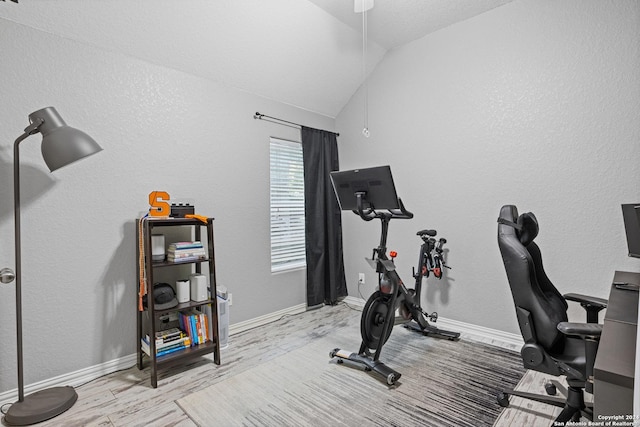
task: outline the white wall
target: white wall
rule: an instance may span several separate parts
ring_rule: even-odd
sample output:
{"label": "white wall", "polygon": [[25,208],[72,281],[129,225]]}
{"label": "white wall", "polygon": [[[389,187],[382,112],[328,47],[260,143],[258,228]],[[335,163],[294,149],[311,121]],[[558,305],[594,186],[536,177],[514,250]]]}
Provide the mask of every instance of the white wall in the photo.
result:
{"label": "white wall", "polygon": [[[218,283],[227,286],[233,294],[232,324],[306,302],[304,271],[275,275],[270,275],[269,244],[269,136],[298,140],[298,130],[252,119],[255,111],[325,129],[333,129],[332,119],[224,87],[211,81],[102,50],[0,19],[0,98],[3,106],[0,129],[0,201],[0,267],[13,266],[12,158],[13,142],[28,124],[28,113],[50,105],[55,106],[68,124],[86,131],[100,143],[105,151],[50,175],[39,153],[40,136],[32,136],[21,144],[24,345],[26,385],[132,354],[136,351],[135,332],[136,297],[135,218],[147,208],[147,195],[154,190],[167,190],[173,199],[193,199],[198,213],[215,217],[216,260]],[[1,285],[0,296],[0,392],[16,388],[14,285]]]}
{"label": "white wall", "polygon": [[[496,219],[502,204],[516,204],[521,212],[532,211],[538,217],[541,229],[539,237],[547,272],[562,292],[582,292],[606,298],[614,269],[640,271],[640,261],[628,258],[620,204],[640,202],[640,51],[640,6],[636,0],[601,1],[597,0],[519,0],[435,33],[388,53],[369,79],[371,138],[362,137],[363,97],[359,91],[335,120],[340,136],[341,169],[390,164],[398,192],[415,219],[391,222],[388,247],[399,252],[397,266],[407,283],[412,283],[411,266],[416,262],[420,240],[414,232],[432,227],[449,240],[448,262],[453,268],[441,282],[430,280],[422,306],[445,317],[514,333],[518,332],[514,310],[496,239]],[[378,242],[379,224],[366,223],[347,212],[343,216],[346,272],[350,295],[357,295],[357,272],[366,272],[366,285],[360,290],[366,298],[372,291],[377,279],[363,259]]]}
{"label": "white wall", "polygon": [[[427,309],[453,319],[516,333],[517,327],[496,240],[496,219],[500,206],[509,202],[536,213],[542,226],[540,241],[550,276],[562,290],[605,296],[614,269],[639,270],[638,260],[627,259],[619,203],[640,201],[639,134],[640,95],[638,38],[640,15],[637,1],[563,0],[519,0],[390,52],[370,78],[370,140],[361,137],[362,94],[358,92],[336,120],[342,169],[391,164],[400,196],[417,216],[411,221],[397,221],[391,224],[389,247],[399,252],[398,269],[408,283],[419,243],[414,231],[432,226],[450,241],[449,262],[454,268],[444,281],[429,283],[424,302]],[[167,190],[174,198],[194,198],[198,212],[216,217],[217,278],[233,292],[232,324],[305,302],[304,271],[271,276],[268,253],[268,136],[297,139],[298,131],[251,118],[255,110],[320,128],[334,129],[333,120],[179,72],[99,49],[0,19],[0,98],[4,107],[0,125],[0,242],[0,266],[13,266],[12,146],[33,110],[54,104],[69,124],[89,132],[105,149],[103,153],[49,175],[39,153],[39,135],[22,142],[25,375],[27,384],[129,355],[135,352],[135,217],[145,209],[149,191]],[[356,295],[357,272],[366,272],[365,296],[373,290],[375,276],[363,259],[378,242],[378,225],[344,214],[345,258],[350,295]],[[0,392],[15,388],[14,285],[1,285],[0,300]]]}
{"label": "white wall", "polygon": [[[122,0],[96,1],[56,0],[55,2],[35,1],[7,4],[0,8],[0,17],[89,45],[120,53],[248,91],[292,105],[334,117],[352,95],[361,79],[362,36],[359,31],[340,21],[311,2],[296,0],[193,0],[177,2],[173,0]],[[369,69],[373,68],[385,53],[385,49],[372,41],[368,46]]]}

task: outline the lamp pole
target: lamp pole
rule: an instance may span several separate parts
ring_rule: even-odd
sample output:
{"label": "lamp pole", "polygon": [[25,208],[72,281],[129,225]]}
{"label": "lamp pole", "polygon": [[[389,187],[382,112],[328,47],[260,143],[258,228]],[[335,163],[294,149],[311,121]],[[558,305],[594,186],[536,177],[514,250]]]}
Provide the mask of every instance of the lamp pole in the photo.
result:
{"label": "lamp pole", "polygon": [[23,355],[22,326],[21,265],[21,249],[20,226],[20,179],[19,156],[19,143],[31,135],[38,132],[38,127],[42,124],[43,120],[39,119],[27,127],[22,135],[15,140],[14,147],[14,222],[15,226],[14,230],[15,248],[15,271],[16,317],[17,351],[18,401],[20,402],[24,401]]}
{"label": "lamp pole", "polygon": [[77,399],[77,394],[72,386],[54,387],[41,390],[24,397],[23,355],[21,257],[20,202],[20,173],[19,144],[29,136],[38,133],[43,133],[42,154],[46,164],[52,172],[61,167],[102,150],[100,146],[89,136],[83,132],[68,126],[53,107],[48,107],[29,114],[30,124],[14,144],[14,198],[15,244],[15,274],[8,268],[0,269],[0,282],[9,283],[15,279],[16,283],[16,324],[17,348],[18,401],[13,403],[5,415],[4,421],[10,425],[30,425],[52,418],[69,409]]}

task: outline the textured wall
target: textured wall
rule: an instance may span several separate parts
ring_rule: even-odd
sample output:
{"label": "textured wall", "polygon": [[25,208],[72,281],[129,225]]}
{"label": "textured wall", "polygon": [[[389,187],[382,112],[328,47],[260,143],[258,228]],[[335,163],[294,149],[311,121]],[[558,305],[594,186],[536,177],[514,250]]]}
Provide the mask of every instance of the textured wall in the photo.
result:
{"label": "textured wall", "polygon": [[[542,227],[539,238],[548,274],[563,292],[585,292],[606,298],[614,269],[640,271],[640,261],[627,258],[620,204],[640,202],[640,80],[639,73],[640,10],[638,1],[519,0],[445,29],[388,53],[369,80],[371,138],[362,138],[362,92],[357,93],[337,118],[342,169],[391,164],[399,195],[416,215],[413,220],[391,222],[389,248],[399,251],[398,268],[405,281],[411,282],[411,267],[416,261],[419,241],[414,232],[424,228],[435,228],[449,240],[449,264],[454,267],[445,280],[429,282],[423,301],[429,311],[436,310],[444,317],[517,333],[514,310],[496,240],[496,218],[502,204],[515,204],[523,211],[534,211]],[[372,291],[377,278],[364,261],[378,241],[379,226],[347,213],[343,214],[347,277],[350,295],[357,295],[357,272],[366,272],[366,286],[360,290],[365,297]]]}
{"label": "textured wall", "polygon": [[[25,377],[26,384],[82,369],[134,353],[136,296],[135,220],[147,207],[147,195],[154,190],[167,190],[173,199],[194,199],[197,212],[214,217],[218,281],[229,288],[235,298],[230,320],[233,324],[305,302],[304,270],[272,276],[270,272],[269,243],[269,135],[297,140],[300,131],[251,118],[255,111],[330,130],[334,120],[242,92],[226,88],[206,80],[85,45],[0,19],[0,98],[3,105],[0,130],[0,242],[0,266],[13,266],[12,157],[13,142],[28,124],[28,113],[53,104],[70,125],[85,130],[101,144],[105,151],[50,175],[40,155],[40,136],[32,136],[21,144],[23,213],[22,220]],[[14,285],[1,285],[0,296],[0,392],[16,388]]]}
{"label": "textured wall", "polygon": [[[355,91],[361,79],[361,54],[362,38],[358,26],[356,31],[307,1],[293,0],[217,0],[194,0],[179,2],[171,0],[122,0],[96,1],[58,0],[54,2],[40,1],[6,5],[0,9],[0,17],[51,33],[181,71],[289,104],[334,117]],[[368,47],[369,69],[373,68],[387,51],[372,41]],[[490,0],[497,3],[506,0]]]}

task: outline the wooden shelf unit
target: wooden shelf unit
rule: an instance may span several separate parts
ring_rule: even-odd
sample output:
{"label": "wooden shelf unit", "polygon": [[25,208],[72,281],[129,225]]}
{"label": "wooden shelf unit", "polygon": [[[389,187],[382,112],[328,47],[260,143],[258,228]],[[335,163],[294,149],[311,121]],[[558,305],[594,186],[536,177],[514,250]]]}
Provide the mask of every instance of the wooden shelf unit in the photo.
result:
{"label": "wooden shelf unit", "polygon": [[[144,267],[147,279],[147,305],[143,311],[137,310],[137,336],[136,347],[138,351],[137,363],[138,369],[142,370],[144,366],[144,358],[149,359],[150,369],[150,380],[153,388],[157,388],[157,378],[159,369],[183,364],[195,358],[213,353],[214,364],[220,365],[220,352],[218,322],[218,307],[216,297],[216,281],[213,230],[213,218],[209,218],[206,224],[198,219],[172,218],[164,218],[160,219],[144,218],[142,228],[142,244],[145,256]],[[152,294],[154,281],[154,273],[156,269],[165,269],[178,266],[191,265],[196,273],[201,273],[203,264],[208,265],[210,298],[204,301],[191,301],[179,304],[174,308],[155,310]],[[211,320],[210,327],[214,340],[156,357],[155,333],[166,328],[161,327],[160,317],[166,315],[194,308],[198,308],[211,304]],[[152,246],[151,237],[155,229],[168,227],[189,227],[193,230],[194,240],[204,242],[201,238],[206,237],[207,257],[198,260],[184,262],[152,261]],[[140,220],[136,220],[137,239],[137,273],[140,278]],[[150,357],[141,349],[141,341],[145,334],[149,336]],[[205,233],[201,232],[205,227]]]}

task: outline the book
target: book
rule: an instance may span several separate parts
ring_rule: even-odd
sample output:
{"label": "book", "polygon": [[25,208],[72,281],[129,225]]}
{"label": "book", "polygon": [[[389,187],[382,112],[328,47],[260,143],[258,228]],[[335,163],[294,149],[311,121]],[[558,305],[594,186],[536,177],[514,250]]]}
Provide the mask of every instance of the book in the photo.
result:
{"label": "book", "polygon": [[209,339],[209,334],[207,330],[207,322],[205,319],[205,313],[199,311],[193,308],[192,310],[184,312],[180,312],[179,323],[188,335],[191,343],[191,345],[198,345],[207,342]]}
{"label": "book", "polygon": [[174,242],[170,243],[170,246],[179,247],[199,246],[202,246],[202,242],[200,241],[183,241],[181,242]]}
{"label": "book", "polygon": [[[156,350],[172,346],[183,343],[189,339],[188,335],[182,332],[182,335],[178,337],[173,338],[169,340],[155,340]],[[144,340],[149,344],[149,337],[145,336]]]}
{"label": "book", "polygon": [[196,316],[192,314],[192,315],[189,316],[192,327],[193,335],[192,337],[195,344],[200,344],[199,340],[199,336],[197,322]]}
{"label": "book", "polygon": [[188,336],[184,333],[180,334],[182,335],[173,336],[169,338],[161,339],[157,339],[155,340],[156,344],[156,346],[161,346],[159,345],[174,343],[172,342],[184,340],[184,338]]}
{"label": "book", "polygon": [[174,337],[180,337],[183,332],[181,329],[177,328],[173,327],[175,328],[165,329],[167,330],[156,331],[155,336],[155,340],[161,339],[165,340]]}
{"label": "book", "polygon": [[157,354],[171,349],[178,348],[182,348],[189,347],[190,345],[190,341],[187,337],[186,341],[177,342],[172,344],[160,347],[156,347],[156,352]]}
{"label": "book", "polygon": [[168,259],[169,262],[178,263],[184,263],[196,261],[206,260],[206,258],[204,257],[199,256],[196,256],[192,257],[188,257],[176,259]]}
{"label": "book", "polygon": [[209,310],[211,309],[211,305],[207,305],[206,307],[205,305],[205,313],[203,313],[203,315],[205,326],[205,334],[206,340],[211,341],[213,340],[212,332],[211,331],[211,327],[209,319],[211,314],[207,312],[207,308],[208,306]]}
{"label": "book", "polygon": [[198,261],[206,258],[206,251],[201,241],[186,241],[184,242],[175,242],[170,244],[167,251],[167,260],[170,262],[189,262]]}
{"label": "book", "polygon": [[[156,347],[156,356],[159,356],[170,353],[187,348],[191,346],[191,340],[187,337],[184,341],[160,348]],[[151,355],[151,351],[150,346],[148,341],[143,338],[141,341],[141,348],[143,352],[149,356]]]}
{"label": "book", "polygon": [[[182,332],[181,336],[176,337],[169,340],[164,340],[157,339],[155,340],[156,348],[156,349],[174,345],[185,341],[189,339],[188,335],[186,333]],[[150,343],[148,334],[142,339],[148,344]]]}
{"label": "book", "polygon": [[189,247],[191,248],[187,248],[175,249],[169,248],[167,252],[171,255],[172,254],[184,253],[193,252],[200,252],[204,253],[205,249],[202,247]]}
{"label": "book", "polygon": [[197,241],[193,242],[178,242],[169,244],[168,249],[169,252],[181,250],[198,249],[203,249],[203,245],[200,241]]}
{"label": "book", "polygon": [[174,253],[170,253],[169,252],[168,257],[178,258],[182,257],[193,256],[202,255],[202,256],[206,255],[205,251],[203,250],[186,250],[184,251],[177,251]]}
{"label": "book", "polygon": [[206,305],[203,308],[205,316],[205,323],[207,327],[207,338],[209,341],[213,341],[213,332],[212,327],[213,323],[212,314],[213,316],[212,307],[211,303]]}
{"label": "book", "polygon": [[172,261],[182,261],[186,259],[189,259],[193,258],[198,259],[205,258],[207,254],[203,253],[184,253],[186,254],[173,255],[169,255],[167,256],[167,260]]}
{"label": "book", "polygon": [[186,333],[189,337],[190,338],[191,346],[195,342],[191,339],[193,335],[192,334],[191,325],[187,315],[181,312],[179,316],[179,323],[181,327]]}
{"label": "book", "polygon": [[185,346],[183,347],[175,348],[164,351],[159,352],[155,355],[158,357],[161,356],[178,351],[188,347],[189,346]]}

